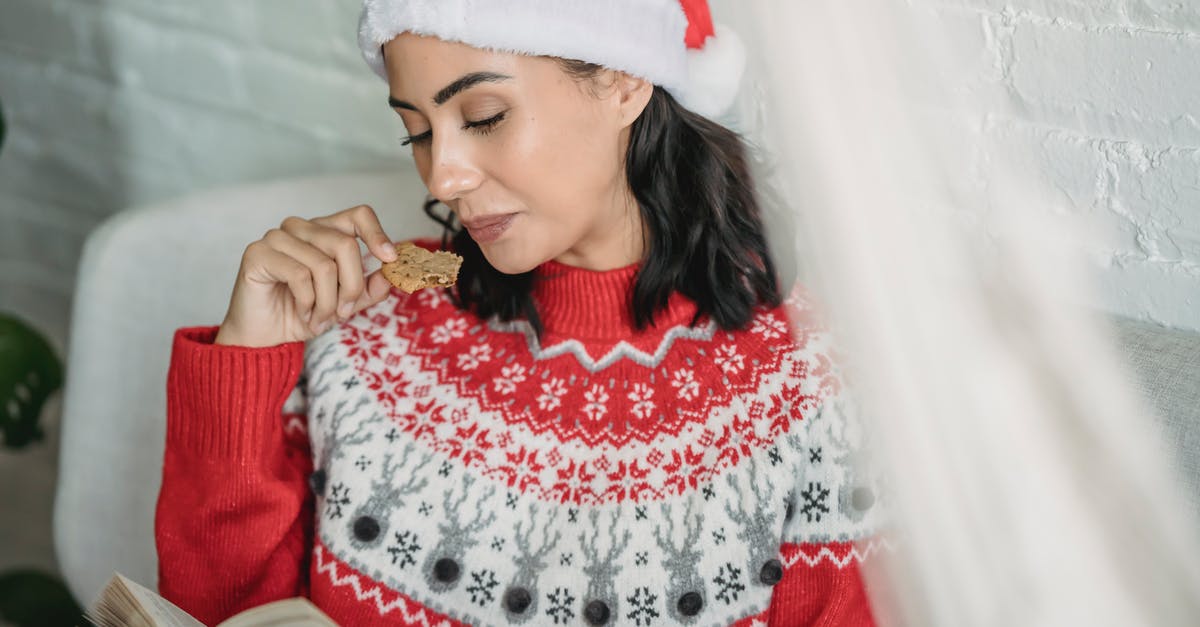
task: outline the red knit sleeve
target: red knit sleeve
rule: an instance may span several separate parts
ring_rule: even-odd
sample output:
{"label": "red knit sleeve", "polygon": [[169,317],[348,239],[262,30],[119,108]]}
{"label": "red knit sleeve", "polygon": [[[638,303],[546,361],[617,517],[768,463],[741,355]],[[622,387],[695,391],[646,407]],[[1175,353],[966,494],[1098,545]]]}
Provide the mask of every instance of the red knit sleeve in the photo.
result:
{"label": "red knit sleeve", "polygon": [[806,543],[802,544],[784,543],[781,550],[784,561],[784,577],[775,585],[768,619],[770,627],[872,627],[875,623],[861,573],[858,556],[870,551],[862,545],[845,542],[831,542],[823,544]]}
{"label": "red knit sleeve", "polygon": [[306,481],[312,467],[304,413],[284,413],[285,402],[296,387],[303,364],[304,343],[294,342],[264,349],[213,345],[217,327],[195,327],[176,330],[167,380],[167,431],[161,489],[157,501],[155,532],[159,565],[159,593],[209,626],[245,609],[290,596],[307,596],[308,559],[312,544],[313,500]]}

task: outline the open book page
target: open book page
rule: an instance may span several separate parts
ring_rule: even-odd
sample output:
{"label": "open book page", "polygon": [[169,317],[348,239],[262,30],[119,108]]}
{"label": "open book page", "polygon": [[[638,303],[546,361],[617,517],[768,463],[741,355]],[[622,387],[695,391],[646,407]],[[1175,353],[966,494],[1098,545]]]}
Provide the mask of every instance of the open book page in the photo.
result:
{"label": "open book page", "polygon": [[102,591],[88,616],[98,627],[205,627],[202,623],[152,591],[115,572],[113,577]]}
{"label": "open book page", "polygon": [[[118,573],[114,573],[89,612],[88,617],[97,627],[206,627],[202,623],[156,593]],[[269,603],[246,610],[221,623],[216,627],[338,627],[336,623],[305,598],[296,597]]]}
{"label": "open book page", "polygon": [[242,612],[221,623],[216,627],[336,627],[338,625],[305,598],[295,597],[265,604]]}

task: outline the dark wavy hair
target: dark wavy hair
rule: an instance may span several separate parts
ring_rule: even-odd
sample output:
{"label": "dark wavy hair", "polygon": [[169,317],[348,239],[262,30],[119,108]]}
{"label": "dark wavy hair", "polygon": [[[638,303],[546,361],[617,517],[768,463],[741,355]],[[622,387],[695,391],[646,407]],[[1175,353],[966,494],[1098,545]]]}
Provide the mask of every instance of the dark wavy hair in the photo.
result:
{"label": "dark wavy hair", "polygon": [[[723,330],[742,328],[748,324],[757,305],[776,306],[782,301],[778,281],[769,251],[742,138],[731,130],[684,108],[666,90],[656,86],[643,113],[632,125],[625,167],[627,180],[640,209],[644,224],[644,254],[628,304],[638,330],[654,324],[654,316],[666,307],[670,295],[677,290],[699,306],[692,324],[709,315]],[[425,213],[444,226],[443,244],[464,258],[452,297],[458,306],[484,318],[496,315],[502,320],[526,319],[540,337],[543,329],[532,294],[535,278],[532,272],[510,275],[494,269],[469,234],[458,226],[452,214],[440,215],[434,210],[439,201],[429,198],[424,205]],[[599,65],[568,59],[554,59],[577,81],[592,81],[604,68]]]}

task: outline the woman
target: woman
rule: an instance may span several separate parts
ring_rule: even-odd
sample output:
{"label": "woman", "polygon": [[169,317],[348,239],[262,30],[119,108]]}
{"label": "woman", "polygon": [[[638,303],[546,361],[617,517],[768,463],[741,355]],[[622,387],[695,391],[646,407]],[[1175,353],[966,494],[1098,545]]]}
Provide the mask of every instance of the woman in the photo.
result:
{"label": "woman", "polygon": [[371,207],[361,206],[311,220],[291,218],[246,249],[227,315],[220,326],[178,330],[170,369],[167,450],[156,522],[162,594],[209,624],[270,600],[304,594],[341,624],[871,624],[854,542],[874,533],[880,520],[872,486],[850,463],[859,439],[828,357],[828,341],[798,290],[785,306],[777,284],[739,137],[701,114],[729,99],[688,81],[687,49],[701,59],[716,42],[705,2],[645,1],[603,12],[584,2],[473,2],[367,0],[359,28],[365,59],[388,83],[390,104],[406,125],[415,162],[432,198],[448,206],[449,247],[465,258],[457,286],[405,295],[364,269],[358,241],[385,262],[396,254]]}

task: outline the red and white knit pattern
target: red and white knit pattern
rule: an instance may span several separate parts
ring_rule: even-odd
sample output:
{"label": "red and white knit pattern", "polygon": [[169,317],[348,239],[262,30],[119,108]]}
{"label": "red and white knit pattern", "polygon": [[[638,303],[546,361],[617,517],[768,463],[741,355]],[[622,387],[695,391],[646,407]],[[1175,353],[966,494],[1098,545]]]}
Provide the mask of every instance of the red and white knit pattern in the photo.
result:
{"label": "red and white knit pattern", "polygon": [[[586,624],[601,603],[610,625],[804,624],[818,619],[870,624],[857,565],[877,549],[882,518],[877,481],[856,462],[865,438],[831,355],[830,339],[799,291],[782,308],[759,310],[746,330],[728,332],[705,320],[690,327],[695,305],[677,295],[651,329],[635,332],[625,302],[637,268],[594,273],[551,262],[541,267],[535,295],[546,329],[539,339],[524,322],[484,321],[455,308],[441,290],[424,290],[410,297],[400,293],[307,344],[302,375],[282,408],[289,435],[311,458],[310,560],[305,592],[344,624]],[[294,419],[304,416],[308,433],[299,434]]]}
{"label": "red and white knit pattern", "polygon": [[[695,311],[685,299],[675,299],[659,327],[641,335],[591,319],[601,312],[620,321],[623,301],[605,301],[604,294],[625,294],[634,268],[594,274],[550,262],[536,297],[547,315],[547,333],[540,341],[526,323],[485,322],[457,309],[442,290],[392,299],[309,345],[306,371],[315,468],[327,468],[329,485],[339,486],[333,507],[328,494],[318,508],[320,539],[339,560],[447,615],[469,622],[486,621],[509,586],[538,584],[542,612],[558,599],[575,598],[580,608],[589,588],[602,590],[607,604],[637,621],[667,618],[675,598],[692,589],[704,592],[707,622],[726,624],[767,610],[773,587],[757,581],[763,564],[777,557],[785,537],[795,542],[851,541],[874,530],[875,520],[854,520],[839,508],[838,479],[853,469],[838,457],[853,446],[817,408],[839,391],[824,334],[814,327],[788,323],[785,309],[760,311],[744,332],[724,332],[708,322],[686,327]],[[418,560],[400,569],[387,543],[362,543],[354,535],[355,519],[371,508],[349,511],[382,490],[404,503],[389,511],[388,529],[408,533],[393,549],[415,543],[469,544],[453,556],[467,572],[455,589],[432,592]],[[577,293],[594,298],[587,321],[557,315]],[[816,551],[843,566],[855,550],[846,544]],[[405,461],[366,467],[366,460],[385,460],[391,452]],[[521,559],[541,563],[534,574],[522,573]],[[816,449],[831,462],[818,465],[809,458]],[[588,567],[608,572],[602,586]],[[442,529],[448,517],[457,525],[447,533]],[[797,511],[785,522],[788,500]]]}

